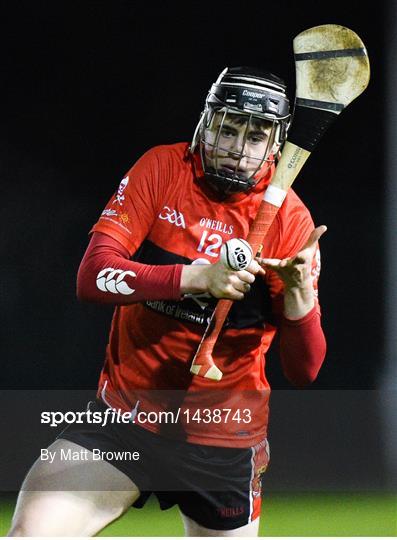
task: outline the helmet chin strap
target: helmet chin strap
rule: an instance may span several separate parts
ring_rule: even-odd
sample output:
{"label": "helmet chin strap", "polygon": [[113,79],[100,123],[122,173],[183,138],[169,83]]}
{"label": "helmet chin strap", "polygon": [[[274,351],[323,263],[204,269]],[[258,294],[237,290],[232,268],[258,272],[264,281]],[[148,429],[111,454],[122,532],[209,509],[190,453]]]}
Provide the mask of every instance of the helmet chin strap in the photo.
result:
{"label": "helmet chin strap", "polygon": [[[269,170],[275,159],[270,160],[267,158],[261,168],[248,178],[244,176],[236,174],[232,176],[228,176],[226,172],[222,171],[216,172],[216,170],[206,167],[201,178],[207,182],[217,193],[224,196],[225,198],[231,194],[247,192],[254,187]],[[195,177],[198,178],[194,157],[192,160]],[[260,178],[255,178],[258,172],[260,172]],[[275,154],[272,153],[271,156]]]}
{"label": "helmet chin strap", "polygon": [[[198,174],[194,154],[189,150],[189,155],[191,160],[194,176],[196,180],[203,180],[213,188],[218,194],[224,198],[227,198],[230,194],[247,192],[257,184],[261,178],[255,179],[255,174],[248,178],[244,177],[244,178],[243,182],[238,182],[238,175],[234,175],[233,177],[227,177],[227,175],[222,176],[216,173],[215,169],[212,171],[207,168],[200,174]],[[267,173],[274,162],[274,158],[270,160],[268,158],[265,160],[266,168],[262,171],[264,164],[260,170],[261,172],[261,177]],[[275,155],[272,151],[270,157]],[[240,176],[241,180],[243,177]]]}
{"label": "helmet chin strap", "polygon": [[253,177],[248,178],[235,174],[233,176],[229,176],[220,172],[217,173],[210,170],[206,170],[204,174],[204,179],[213,187],[218,191],[226,195],[233,193],[241,192],[245,192],[252,188],[256,183]]}

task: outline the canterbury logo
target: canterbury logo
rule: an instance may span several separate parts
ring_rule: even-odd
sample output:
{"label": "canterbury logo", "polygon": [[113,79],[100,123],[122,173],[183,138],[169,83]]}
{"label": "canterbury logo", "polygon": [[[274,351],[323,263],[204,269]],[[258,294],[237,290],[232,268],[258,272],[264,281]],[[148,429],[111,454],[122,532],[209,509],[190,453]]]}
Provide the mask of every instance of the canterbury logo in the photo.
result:
{"label": "canterbury logo", "polygon": [[178,227],[186,228],[184,217],[182,213],[174,209],[170,209],[168,206],[164,206],[163,210],[162,211],[159,215],[158,217],[163,220],[165,220],[171,223],[171,224],[175,224]]}
{"label": "canterbury logo", "polygon": [[136,277],[136,274],[132,271],[125,271],[118,269],[109,268],[105,268],[98,273],[96,280],[96,284],[99,290],[106,292],[110,292],[115,294],[119,293],[125,295],[129,295],[134,293],[135,289],[131,289],[123,279],[127,276]]}

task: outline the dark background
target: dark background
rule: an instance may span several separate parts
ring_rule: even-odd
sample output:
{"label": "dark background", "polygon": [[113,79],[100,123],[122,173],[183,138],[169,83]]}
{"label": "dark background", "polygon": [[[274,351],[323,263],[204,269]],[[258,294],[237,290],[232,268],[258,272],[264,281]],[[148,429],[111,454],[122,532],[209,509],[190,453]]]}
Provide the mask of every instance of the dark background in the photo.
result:
{"label": "dark background", "polygon": [[[390,37],[385,3],[357,6],[356,2],[216,2],[154,3],[112,0],[107,2],[0,2],[1,114],[0,130],[1,218],[1,353],[0,388],[21,392],[2,392],[0,423],[10,442],[0,460],[3,489],[15,490],[40,449],[51,442],[55,433],[43,430],[39,423],[40,410],[74,410],[86,401],[67,389],[94,390],[103,361],[112,308],[80,304],[75,297],[75,276],[88,241],[88,233],[124,174],[142,153],[154,145],[190,140],[210,85],[225,66],[247,64],[266,68],[285,78],[294,99],[293,37],[309,27],[333,22],[354,29],[367,45],[373,75],[368,90],[341,115],[310,158],[294,187],[311,211],[316,224],[326,223],[328,231],[321,241],[323,266],[320,282],[320,298],[329,353],[317,380],[308,391],[293,391],[281,372],[275,349],[268,360],[268,375],[273,387],[271,422],[272,466],[266,476],[266,488],[283,490],[384,489],[388,482],[387,462],[396,457],[385,448],[390,424],[383,418],[380,383],[384,368],[385,247],[384,243],[385,177],[384,171],[386,51]],[[36,394],[22,389],[46,390]]]}
{"label": "dark background", "polygon": [[[353,3],[287,2],[185,3],[182,8],[172,3],[157,4],[127,1],[68,3],[67,2],[1,2],[1,93],[0,162],[2,193],[1,327],[2,388],[94,388],[102,364],[112,308],[79,304],[75,297],[75,276],[88,240],[87,235],[126,170],[150,146],[191,139],[207,90],[224,66],[245,64],[263,66],[286,79],[292,98],[294,90],[293,37],[308,27],[334,22],[354,29],[366,44],[371,61],[372,79],[368,90],[343,113],[311,157],[295,187],[311,211],[316,224],[327,223],[328,231],[321,241],[323,263],[320,290],[324,326],[328,341],[328,355],[313,389],[375,389],[382,371],[383,295],[381,278],[384,265],[382,235],[383,173],[380,149],[384,134],[383,91],[384,87],[383,50],[387,40],[386,15],[382,3],[358,9]],[[274,353],[269,361],[269,377],[275,388],[290,388],[281,373]]]}

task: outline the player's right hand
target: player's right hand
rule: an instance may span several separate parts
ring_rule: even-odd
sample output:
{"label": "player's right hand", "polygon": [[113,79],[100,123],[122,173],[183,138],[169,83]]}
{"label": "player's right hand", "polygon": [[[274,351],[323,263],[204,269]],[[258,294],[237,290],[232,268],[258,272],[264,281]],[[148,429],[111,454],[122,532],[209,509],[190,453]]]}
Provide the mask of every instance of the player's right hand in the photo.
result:
{"label": "player's right hand", "polygon": [[233,300],[242,300],[250,288],[255,279],[256,274],[265,275],[266,272],[254,258],[246,269],[237,271],[230,269],[221,259],[217,263],[209,264],[204,264],[184,265],[182,269],[180,290],[181,294],[197,294],[208,293],[217,298],[223,298]]}
{"label": "player's right hand", "polygon": [[253,260],[245,270],[236,271],[229,269],[221,260],[214,264],[204,266],[203,269],[206,274],[206,292],[217,298],[223,298],[233,300],[242,300],[245,294],[249,292],[252,284],[255,280],[256,274],[265,275],[264,269],[259,265],[257,261]]}

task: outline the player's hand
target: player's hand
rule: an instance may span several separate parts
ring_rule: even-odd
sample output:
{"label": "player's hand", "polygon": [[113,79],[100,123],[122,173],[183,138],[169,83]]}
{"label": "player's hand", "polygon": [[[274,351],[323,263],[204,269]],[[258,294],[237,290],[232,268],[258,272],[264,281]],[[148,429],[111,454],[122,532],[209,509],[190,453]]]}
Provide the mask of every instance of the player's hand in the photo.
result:
{"label": "player's hand", "polygon": [[249,292],[252,284],[255,280],[256,274],[265,274],[265,270],[259,265],[257,261],[253,260],[246,269],[237,271],[229,269],[222,261],[218,261],[217,263],[205,266],[206,274],[206,292],[217,298],[224,298],[232,300],[242,300],[245,294]]}
{"label": "player's hand", "polygon": [[195,294],[208,293],[217,298],[224,298],[232,300],[242,300],[244,296],[250,289],[252,284],[255,280],[255,274],[265,275],[265,270],[253,259],[246,269],[237,271],[229,269],[220,259],[217,263],[209,264],[184,265],[182,270],[180,290],[181,294]]}
{"label": "player's hand", "polygon": [[295,257],[283,259],[276,259],[258,258],[254,259],[263,267],[275,271],[284,283],[287,290],[296,288],[300,289],[304,289],[311,285],[312,281],[311,276],[313,258],[317,247],[317,242],[327,229],[326,225],[321,225],[313,230],[308,240]]}

